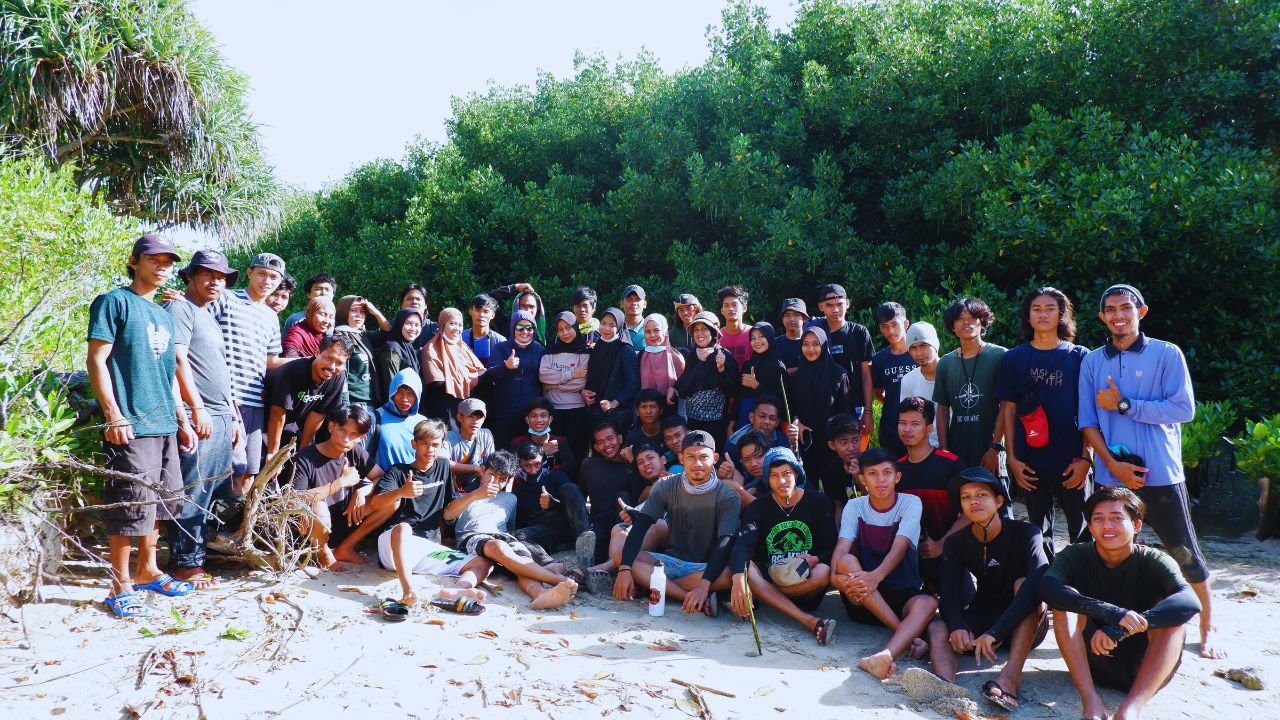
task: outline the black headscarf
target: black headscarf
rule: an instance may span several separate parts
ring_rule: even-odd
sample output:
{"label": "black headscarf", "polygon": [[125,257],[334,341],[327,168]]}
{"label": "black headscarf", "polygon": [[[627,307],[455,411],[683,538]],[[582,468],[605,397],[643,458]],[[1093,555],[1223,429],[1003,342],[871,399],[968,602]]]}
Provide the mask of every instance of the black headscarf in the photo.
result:
{"label": "black headscarf", "polygon": [[423,316],[414,308],[404,308],[399,311],[388,334],[385,346],[388,350],[401,358],[401,368],[411,368],[421,375],[420,352],[413,342],[406,340],[403,335],[403,327],[408,317],[413,316],[418,316],[421,323]]}
{"label": "black headscarf", "polygon": [[590,359],[588,365],[588,373],[584,389],[596,393],[596,401],[603,401],[615,366],[622,352],[627,351],[635,352],[631,347],[625,324],[625,315],[617,308],[608,308],[604,314],[613,316],[618,329],[613,341],[598,340],[590,350]]}
{"label": "black headscarf", "polygon": [[[555,340],[548,345],[545,354],[550,355],[565,353],[587,353],[589,349],[585,338],[579,329],[577,318],[568,311],[557,314],[554,330],[549,329],[549,334],[554,334]],[[574,329],[575,337],[571,342],[566,344],[560,339],[558,325],[559,321],[565,321]]]}
{"label": "black headscarf", "polygon": [[752,397],[764,394],[781,395],[784,391],[780,390],[785,372],[785,367],[779,357],[775,340],[777,334],[769,322],[760,322],[753,325],[750,330],[758,330],[767,341],[768,347],[764,353],[753,353],[744,363],[741,369],[743,375],[749,375],[754,370],[759,387],[754,389],[743,386],[741,393],[743,397]]}
{"label": "black headscarf", "polygon": [[809,361],[801,351],[797,371],[790,381],[794,397],[790,398],[792,415],[819,434],[824,432],[825,424],[831,415],[845,373],[832,359],[828,350],[826,332],[816,326],[805,330],[801,337],[802,343],[805,335],[812,334],[821,342],[819,358]]}
{"label": "black headscarf", "polygon": [[[721,376],[717,362],[717,354],[723,352],[725,356],[725,372],[731,380],[731,384],[736,386],[740,376],[736,362],[729,351],[722,348],[719,344],[721,336],[719,329],[696,317],[689,327],[690,339],[694,343],[693,347],[680,350],[685,357],[686,362],[684,370],[675,383],[675,387],[680,397],[687,399],[695,394],[703,391],[721,388]],[[701,322],[712,330],[712,340],[708,347],[714,349],[704,361],[698,358],[696,341],[693,341],[692,327]]]}

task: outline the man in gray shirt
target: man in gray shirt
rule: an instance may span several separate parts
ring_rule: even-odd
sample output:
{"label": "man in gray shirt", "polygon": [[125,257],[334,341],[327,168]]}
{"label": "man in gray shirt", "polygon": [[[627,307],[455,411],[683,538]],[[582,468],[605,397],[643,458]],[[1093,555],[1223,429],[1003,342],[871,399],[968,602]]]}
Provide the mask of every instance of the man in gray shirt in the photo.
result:
{"label": "man in gray shirt", "polygon": [[[717,616],[719,604],[709,593],[729,589],[731,576],[727,565],[738,528],[741,501],[736,491],[715,475],[715,441],[708,432],[696,430],[685,435],[680,449],[684,473],[664,477],[655,483],[644,503],[638,509],[626,509],[633,526],[622,552],[614,593],[616,600],[632,600],[636,583],[648,589],[655,562],[661,561],[666,575],[666,594],[683,602],[684,612],[704,612],[713,617]],[[669,538],[665,552],[640,552],[646,532],[664,513],[667,517]]]}
{"label": "man in gray shirt", "polygon": [[514,528],[517,500],[510,487],[520,468],[516,457],[508,451],[499,451],[485,458],[475,479],[463,489],[466,493],[445,506],[443,517],[446,524],[454,525],[459,550],[500,564],[515,575],[521,588],[531,599],[531,608],[536,610],[557,607],[571,600],[583,575],[579,568],[566,576],[564,563],[554,563],[542,567],[536,563],[527,547],[509,532]]}
{"label": "man in gray shirt", "polygon": [[228,285],[235,285],[239,273],[230,267],[224,254],[213,250],[201,250],[193,256],[190,265],[177,272],[188,288],[182,298],[163,304],[173,321],[178,385],[199,442],[194,452],[180,452],[180,464],[187,496],[178,519],[167,521],[173,577],[193,583],[198,589],[215,588],[218,582],[203,569],[206,552],[208,511],[213,501],[228,494],[231,487],[232,449],[242,432],[241,420],[236,410],[221,329],[218,322],[204,307],[222,295]]}

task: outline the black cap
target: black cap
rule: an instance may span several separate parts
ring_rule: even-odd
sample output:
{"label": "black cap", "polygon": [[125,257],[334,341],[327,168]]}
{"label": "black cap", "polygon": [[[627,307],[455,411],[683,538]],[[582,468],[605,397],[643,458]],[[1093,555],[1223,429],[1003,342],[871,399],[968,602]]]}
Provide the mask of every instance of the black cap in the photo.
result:
{"label": "black cap", "polygon": [[795,311],[803,315],[806,319],[810,317],[806,305],[802,299],[798,298],[787,298],[782,303],[779,313],[779,318],[789,310]]}
{"label": "black cap", "polygon": [[172,256],[175,262],[180,261],[180,257],[172,242],[158,235],[148,234],[140,237],[134,243],[131,255],[136,258],[145,255],[162,255],[167,254]]}
{"label": "black cap", "polygon": [[678,295],[675,301],[676,307],[687,305],[701,305],[697,297],[689,293],[683,293]]}
{"label": "black cap", "polygon": [[682,440],[681,450],[682,452],[690,447],[701,446],[709,448],[714,452],[716,448],[715,440],[708,431],[694,430],[687,433]]}
{"label": "black cap", "polygon": [[1012,502],[1005,485],[989,471],[979,465],[965,469],[948,481],[948,494],[952,506],[959,511],[960,505],[960,491],[965,484],[980,483],[988,485],[996,496],[1004,498],[1006,507]]}
{"label": "black cap", "polygon": [[179,277],[185,281],[189,282],[189,277],[198,267],[205,267],[224,274],[228,286],[234,286],[238,278],[238,271],[231,267],[226,257],[221,252],[214,250],[200,250],[195,253],[187,267],[178,270]]}
{"label": "black cap", "polygon": [[847,294],[844,288],[838,284],[827,284],[822,287],[818,295],[819,303],[833,299],[847,299]]}

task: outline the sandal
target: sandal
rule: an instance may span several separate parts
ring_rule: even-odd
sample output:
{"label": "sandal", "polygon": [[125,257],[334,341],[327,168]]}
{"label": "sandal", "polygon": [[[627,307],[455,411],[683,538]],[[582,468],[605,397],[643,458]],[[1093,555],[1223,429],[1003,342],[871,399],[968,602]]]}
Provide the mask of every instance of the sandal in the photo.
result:
{"label": "sandal", "polygon": [[819,645],[825,646],[829,644],[833,637],[836,625],[835,619],[820,619],[815,629],[815,636]]}
{"label": "sandal", "polygon": [[134,585],[134,590],[149,590],[170,597],[184,596],[194,591],[196,586],[189,582],[177,580],[167,573],[163,573],[153,581],[139,585]]}
{"label": "sandal", "polygon": [[1006,710],[1013,711],[1019,707],[1017,694],[1005,691],[995,680],[989,680],[982,685],[982,693],[984,698]]}
{"label": "sandal", "polygon": [[449,599],[441,597],[437,597],[428,602],[429,604],[442,610],[458,614],[467,615],[479,615],[485,611],[485,607],[471,598],[465,598]]}
{"label": "sandal", "polygon": [[[193,585],[196,590],[213,590],[220,589],[220,585],[218,579],[210,574],[205,570],[200,573],[192,576],[183,582],[187,582]],[[203,587],[199,585],[204,582],[210,583]]]}
{"label": "sandal", "polygon": [[103,602],[117,617],[124,618],[145,617],[149,615],[149,609],[141,601],[136,592],[130,591],[107,597]]}
{"label": "sandal", "polygon": [[383,618],[389,622],[400,622],[407,619],[410,611],[408,606],[390,598],[387,598],[379,603],[378,607]]}

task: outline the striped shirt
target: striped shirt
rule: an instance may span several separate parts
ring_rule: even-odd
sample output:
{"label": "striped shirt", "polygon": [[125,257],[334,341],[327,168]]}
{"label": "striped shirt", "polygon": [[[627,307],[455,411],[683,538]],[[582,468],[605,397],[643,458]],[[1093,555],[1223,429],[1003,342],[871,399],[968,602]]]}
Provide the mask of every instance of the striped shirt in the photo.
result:
{"label": "striped shirt", "polygon": [[234,289],[205,306],[217,320],[222,332],[235,402],[240,407],[264,407],[264,386],[268,356],[281,354],[280,325],[277,315],[265,304],[252,302],[245,289]]}

